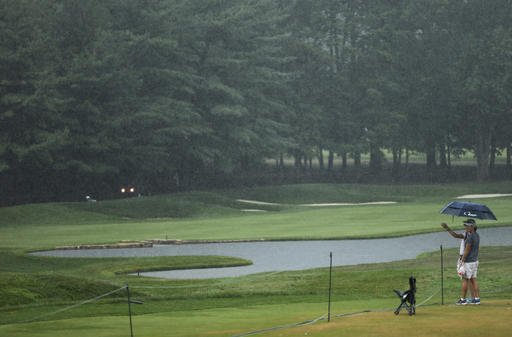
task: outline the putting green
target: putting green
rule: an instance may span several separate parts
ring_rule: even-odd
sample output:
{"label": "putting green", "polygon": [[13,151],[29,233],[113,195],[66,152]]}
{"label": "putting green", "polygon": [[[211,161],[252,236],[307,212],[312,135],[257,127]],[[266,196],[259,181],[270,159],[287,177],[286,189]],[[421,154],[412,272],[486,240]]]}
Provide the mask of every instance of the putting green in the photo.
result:
{"label": "putting green", "polygon": [[455,305],[419,307],[416,315],[412,317],[405,315],[394,316],[394,314],[386,311],[365,313],[333,320],[329,323],[322,323],[267,333],[265,337],[286,336],[345,337],[358,337],[362,336],[369,337],[389,337],[404,336],[427,337],[456,337],[479,336],[509,337],[511,326],[510,319],[512,312],[512,301],[490,301],[477,306],[470,306],[460,307]]}

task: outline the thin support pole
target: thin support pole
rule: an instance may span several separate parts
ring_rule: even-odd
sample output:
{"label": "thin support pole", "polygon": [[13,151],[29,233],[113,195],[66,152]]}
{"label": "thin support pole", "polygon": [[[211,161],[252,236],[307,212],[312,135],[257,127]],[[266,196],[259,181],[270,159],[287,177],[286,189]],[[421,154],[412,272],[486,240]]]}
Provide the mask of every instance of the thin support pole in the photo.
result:
{"label": "thin support pole", "polygon": [[444,305],[444,260],[443,247],[444,246],[440,245],[441,263],[441,304]]}
{"label": "thin support pole", "polygon": [[132,318],[131,303],[130,292],[128,284],[126,284],[127,298],[129,315],[130,331],[131,337],[134,337],[133,332]]}
{"label": "thin support pole", "polygon": [[330,322],[331,314],[331,300],[332,282],[332,252],[330,252],[330,259],[329,278],[329,287],[328,306],[328,322]]}

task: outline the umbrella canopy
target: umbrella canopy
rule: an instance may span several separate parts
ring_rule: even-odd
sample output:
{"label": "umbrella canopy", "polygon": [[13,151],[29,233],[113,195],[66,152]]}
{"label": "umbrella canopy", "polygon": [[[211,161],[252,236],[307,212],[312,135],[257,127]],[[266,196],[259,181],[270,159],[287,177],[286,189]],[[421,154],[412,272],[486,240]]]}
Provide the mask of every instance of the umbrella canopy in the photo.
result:
{"label": "umbrella canopy", "polygon": [[481,204],[462,201],[454,201],[447,204],[440,212],[442,214],[446,214],[456,216],[472,218],[492,220],[497,220],[496,216],[492,212],[486,205]]}

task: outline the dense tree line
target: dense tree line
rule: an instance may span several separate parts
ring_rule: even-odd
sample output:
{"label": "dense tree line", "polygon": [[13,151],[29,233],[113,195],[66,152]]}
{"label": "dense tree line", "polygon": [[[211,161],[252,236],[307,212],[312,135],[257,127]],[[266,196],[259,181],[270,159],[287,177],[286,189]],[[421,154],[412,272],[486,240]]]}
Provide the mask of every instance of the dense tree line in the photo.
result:
{"label": "dense tree line", "polygon": [[398,170],[410,151],[426,152],[428,173],[451,165],[451,157],[469,149],[475,153],[478,179],[489,179],[497,151],[506,151],[509,170],[512,135],[512,3],[508,0],[407,0],[385,1],[340,0],[41,0],[0,0],[0,176],[3,203],[76,197],[97,191],[111,191],[126,183],[155,191],[190,186],[202,175],[215,179],[215,173],[240,172],[258,169],[265,159],[274,158],[281,169],[284,157],[295,157],[295,166],[306,166],[315,158],[322,170],[334,170],[334,156],[341,156],[343,170],[351,157],[356,168],[361,166],[361,154],[370,154],[370,169],[377,173],[382,167],[384,149],[393,153],[393,167]]}

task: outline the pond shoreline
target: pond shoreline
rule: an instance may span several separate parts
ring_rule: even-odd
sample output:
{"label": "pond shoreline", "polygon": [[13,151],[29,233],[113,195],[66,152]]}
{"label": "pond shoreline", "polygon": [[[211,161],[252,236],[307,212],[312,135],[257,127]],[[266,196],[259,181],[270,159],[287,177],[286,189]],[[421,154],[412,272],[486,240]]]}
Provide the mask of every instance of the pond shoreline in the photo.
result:
{"label": "pond shoreline", "polygon": [[[145,248],[150,248],[156,245],[178,245],[211,244],[234,243],[274,242],[295,241],[299,242],[304,241],[327,241],[350,240],[363,240],[382,239],[399,238],[416,235],[436,233],[444,231],[442,230],[433,230],[431,231],[421,231],[375,236],[345,237],[317,238],[313,237],[309,238],[284,238],[236,239],[211,239],[199,240],[165,239],[131,240],[122,241],[114,243],[96,244],[85,244],[58,246],[50,249],[45,249],[35,250],[31,252],[38,252],[52,250],[80,250],[103,249]],[[482,229],[509,227],[512,225],[502,225],[480,227]]]}
{"label": "pond shoreline", "polygon": [[[233,277],[264,272],[276,272],[294,270],[302,270],[329,266],[329,255],[332,254],[334,266],[350,265],[388,262],[416,258],[419,254],[437,250],[441,247],[446,248],[454,248],[459,246],[459,240],[453,238],[446,232],[439,231],[433,233],[412,235],[392,238],[348,240],[311,240],[275,241],[228,242],[183,244],[156,244],[152,247],[115,249],[97,249],[57,250],[31,253],[35,255],[65,258],[122,258],[168,256],[223,256],[239,258],[252,261],[253,265],[240,267],[174,270],[154,272],[144,272],[139,275],[154,277],[174,279],[191,279]],[[512,226],[497,228],[479,228],[482,246],[512,246]],[[454,262],[456,256],[453,251]]]}
{"label": "pond shoreline", "polygon": [[[123,241],[115,243],[99,244],[88,244],[70,245],[54,247],[52,250],[70,250],[93,249],[112,249],[135,248],[149,248],[155,245],[173,245],[196,244],[219,243],[235,243],[254,242],[273,241],[271,240],[262,239],[240,240],[190,240],[168,239],[149,239],[151,240],[133,241]],[[46,250],[38,250],[40,251],[47,251]]]}

